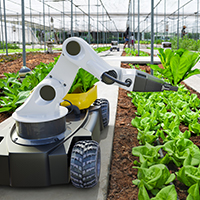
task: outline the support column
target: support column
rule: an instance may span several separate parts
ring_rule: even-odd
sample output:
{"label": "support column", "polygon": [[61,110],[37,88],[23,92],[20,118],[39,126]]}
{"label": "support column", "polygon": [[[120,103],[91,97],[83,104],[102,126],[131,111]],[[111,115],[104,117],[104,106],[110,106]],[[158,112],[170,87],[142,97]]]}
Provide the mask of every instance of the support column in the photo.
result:
{"label": "support column", "polygon": [[0,1],[0,13],[1,25],[2,39],[3,50],[4,52],[4,42],[3,29],[2,15],[1,2],[1,0]]}
{"label": "support column", "polygon": [[180,0],[178,0],[178,13],[177,26],[177,49],[179,49],[179,12],[180,4]]}
{"label": "support column", "polygon": [[[6,47],[6,55],[8,55],[8,51],[7,38],[7,30],[6,17],[6,13],[5,4],[5,0],[3,0],[4,8],[4,19],[5,33]],[[22,0],[22,1],[23,1],[24,0]]]}
{"label": "support column", "polygon": [[71,37],[73,37],[73,0],[71,0]]}
{"label": "support column", "polygon": [[[151,64],[154,64],[154,59],[153,61],[154,55],[154,0],[151,0]],[[153,75],[153,71],[151,68],[151,75]]]}
{"label": "support column", "polygon": [[139,49],[140,43],[140,0],[138,0],[138,38],[137,36],[138,40],[138,57],[139,55],[140,51],[139,53],[140,47]]}
{"label": "support column", "polygon": [[24,16],[25,18],[24,13],[24,0],[21,0],[21,2],[22,6],[21,4],[22,12],[22,37],[23,51],[23,66],[26,66],[26,55],[25,42],[26,44],[25,37],[25,29]]}
{"label": "support column", "polygon": [[90,0],[88,0],[88,43],[90,44],[91,43],[90,36]]}

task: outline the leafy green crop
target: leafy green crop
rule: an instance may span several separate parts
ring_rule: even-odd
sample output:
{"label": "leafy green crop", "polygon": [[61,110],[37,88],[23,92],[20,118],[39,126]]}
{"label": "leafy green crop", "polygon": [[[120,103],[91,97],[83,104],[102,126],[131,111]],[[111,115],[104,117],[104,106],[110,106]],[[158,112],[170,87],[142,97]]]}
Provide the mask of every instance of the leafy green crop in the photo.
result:
{"label": "leafy green crop", "polygon": [[81,68],[78,71],[78,72],[68,93],[85,92],[87,92],[95,83],[99,81],[97,78],[96,78],[91,74],[85,70]]}
{"label": "leafy green crop", "polygon": [[137,178],[139,179],[132,180],[133,184],[138,185],[139,185],[140,181],[143,180],[144,185],[146,189],[152,191],[154,194],[158,192],[159,191],[155,189],[160,189],[165,185],[167,185],[175,179],[175,174],[171,174],[167,168],[164,164],[157,164],[150,167],[144,166],[146,164],[144,164],[140,167],[132,167],[138,169],[138,173]]}
{"label": "leafy green crop", "polygon": [[[151,198],[151,200],[177,200],[177,193],[175,189],[175,186],[174,185],[171,185],[167,186],[163,188],[157,193],[155,197]],[[139,185],[139,187],[138,200],[150,200],[149,196],[143,182],[143,181],[142,179]]]}
{"label": "leafy green crop", "polygon": [[165,151],[170,155],[172,161],[179,167],[183,165],[183,166],[190,165],[195,166],[200,164],[200,151],[199,149],[191,140],[187,139],[180,139],[178,140],[172,140],[165,143],[162,148]]}
{"label": "leafy green crop", "polygon": [[199,184],[200,183],[195,183],[197,184],[192,185],[188,190],[189,195],[188,196],[186,200],[200,200]]}
{"label": "leafy green crop", "polygon": [[194,133],[196,133],[199,137],[200,133],[200,123],[199,123],[195,121],[194,121],[190,123],[189,126],[189,130]]}
{"label": "leafy green crop", "polygon": [[20,81],[19,80],[19,75],[14,73],[5,73],[3,74],[7,77],[4,79],[0,79],[0,87],[3,91],[0,98],[0,112],[10,112],[14,111],[17,107],[21,105],[29,95],[30,94],[30,90],[25,90],[27,91],[22,90],[21,85],[22,85]]}
{"label": "leafy green crop", "polygon": [[[126,52],[126,56],[137,56],[138,54],[138,50],[134,49],[136,50],[129,48],[125,48],[124,51]],[[149,54],[143,51],[140,51],[140,56],[149,56]]]}
{"label": "leafy green crop", "polygon": [[[189,139],[191,135],[191,134],[187,129],[184,133],[180,131],[180,130],[178,126],[175,126],[172,130],[170,129],[162,130],[158,130],[158,135],[162,138],[164,142],[172,140],[185,139],[183,138]],[[165,138],[164,131],[167,135]]]}
{"label": "leafy green crop", "polygon": [[[183,174],[184,179],[183,183],[188,181],[187,179],[196,179],[191,181],[190,187],[188,191],[189,194],[186,200],[199,200],[199,185],[200,177],[199,173],[200,171],[198,166],[198,173],[195,166],[200,165],[200,149],[189,139],[191,136],[191,132],[198,135],[200,134],[199,113],[200,115],[200,100],[196,94],[191,94],[184,85],[178,84],[178,92],[166,91],[155,93],[151,93],[131,92],[127,95],[132,98],[132,102],[137,108],[136,117],[132,121],[132,125],[137,128],[138,131],[137,138],[142,146],[137,146],[132,149],[132,154],[139,157],[139,163],[136,159],[133,164],[140,167],[133,167],[138,169],[138,177],[141,176],[141,170],[145,171],[144,173],[143,171],[144,177],[151,173],[144,170],[142,168],[148,168],[161,164],[167,164],[172,161],[177,167],[191,167],[195,170],[188,176],[189,172],[181,171],[177,173]],[[156,200],[177,199],[177,194],[174,186],[163,187],[160,191],[150,188],[147,178],[146,177],[142,179],[137,179],[132,182],[139,187],[138,200],[149,199],[147,190],[150,190],[156,196],[150,199]],[[164,145],[153,146],[150,144],[155,144],[155,140],[159,138],[159,136]],[[181,131],[179,127],[182,123],[189,128],[189,130]],[[160,77],[158,78],[164,78],[163,74],[158,72],[153,74]],[[173,75],[169,67],[168,71],[163,69],[164,72],[169,75]],[[164,157],[161,157],[159,153],[161,148],[164,150]],[[166,66],[170,65],[170,60],[165,59]],[[184,54],[181,50],[177,52],[178,56]],[[151,180],[154,181],[160,174],[155,179],[151,176]],[[166,82],[171,82],[167,79],[165,79]],[[157,172],[155,168],[153,172]],[[199,57],[195,59],[199,60]],[[154,175],[152,171],[151,175]],[[175,79],[177,83],[179,82]]]}
{"label": "leafy green crop", "polygon": [[140,163],[138,163],[135,159],[134,164],[139,166],[144,163],[146,163],[147,166],[152,166],[154,164],[165,164],[169,163],[170,159],[169,160],[169,156],[167,153],[165,157],[161,158],[159,153],[158,152],[163,146],[161,145],[153,146],[147,143],[145,145],[141,146],[139,146],[132,148],[132,153],[134,156],[138,156],[139,158]]}
{"label": "leafy green crop", "polygon": [[160,48],[159,50],[159,54],[158,55],[162,64],[164,68],[164,69],[161,68],[156,65],[150,65],[153,70],[157,71],[163,75],[164,77],[168,79],[171,84],[176,86],[177,84],[193,75],[198,74],[200,74],[200,70],[196,69],[192,70],[192,69],[198,61],[199,61],[200,57],[198,53],[189,51],[184,49],[180,49],[175,51],[173,51],[170,49],[163,50],[165,49]]}
{"label": "leafy green crop", "polygon": [[107,47],[103,47],[93,48],[95,52],[96,51],[97,53],[101,53],[99,52],[110,50],[111,47],[109,46]]}
{"label": "leafy green crop", "polygon": [[185,165],[187,166],[183,166],[178,172],[177,175],[177,179],[183,183],[187,186],[190,187],[195,184],[198,183],[200,186],[200,166],[196,167],[189,165]]}

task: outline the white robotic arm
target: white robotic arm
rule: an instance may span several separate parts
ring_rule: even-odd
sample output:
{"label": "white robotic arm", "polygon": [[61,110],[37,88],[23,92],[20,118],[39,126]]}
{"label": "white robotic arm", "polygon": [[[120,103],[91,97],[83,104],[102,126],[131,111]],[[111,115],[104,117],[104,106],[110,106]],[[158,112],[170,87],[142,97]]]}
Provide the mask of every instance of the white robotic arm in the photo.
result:
{"label": "white robotic arm", "polygon": [[13,113],[13,117],[16,121],[26,123],[32,123],[47,122],[59,119],[66,115],[68,111],[67,108],[60,106],[60,102],[69,90],[77,73],[77,72],[80,67],[84,69],[92,74],[96,77],[103,82],[107,84],[116,84],[125,89],[129,91],[139,91],[144,92],[170,90],[177,90],[177,88],[170,85],[155,77],[143,72],[139,71],[135,69],[130,69],[114,68],[107,64],[104,60],[100,58],[94,50],[82,39],[77,37],[71,37],[64,42],[62,49],[62,53],[58,61],[52,70],[42,82],[40,82],[26,101],[26,102]]}

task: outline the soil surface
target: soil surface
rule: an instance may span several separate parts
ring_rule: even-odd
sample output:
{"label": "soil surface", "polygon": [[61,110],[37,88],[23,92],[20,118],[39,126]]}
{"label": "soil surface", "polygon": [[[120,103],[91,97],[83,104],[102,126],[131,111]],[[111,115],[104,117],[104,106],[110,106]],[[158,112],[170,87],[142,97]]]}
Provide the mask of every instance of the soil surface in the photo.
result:
{"label": "soil surface", "polygon": [[[138,160],[138,157],[132,156],[132,148],[139,145],[137,138],[137,129],[131,125],[131,120],[135,117],[136,107],[131,103],[131,99],[127,95],[127,91],[123,89],[119,89],[119,92],[116,118],[115,129],[113,145],[113,150],[111,166],[110,175],[110,184],[109,184],[107,200],[138,200],[138,187],[132,184],[132,180],[137,179],[137,169],[132,168],[134,160]],[[6,72],[16,72],[20,70],[23,65],[22,57],[18,55],[13,59],[5,58],[5,56],[0,56],[0,75]],[[41,62],[48,63],[54,61],[54,57],[57,57],[60,53],[47,54],[43,53],[28,53],[26,56],[26,66],[32,69]],[[187,187],[182,184],[176,179],[174,182],[180,200],[185,200],[187,196]],[[200,136],[192,136],[191,139],[196,145],[200,147]],[[13,113],[0,113],[0,122],[4,121],[8,117]],[[147,73],[150,73],[150,68],[147,66],[140,66],[140,68],[145,69]],[[124,64],[122,63],[121,67],[126,68],[130,68],[129,64]],[[184,131],[188,129],[188,128],[181,124],[180,129]],[[192,93],[196,93],[196,92],[187,86],[186,86]],[[197,93],[199,97],[200,99],[200,94]]]}

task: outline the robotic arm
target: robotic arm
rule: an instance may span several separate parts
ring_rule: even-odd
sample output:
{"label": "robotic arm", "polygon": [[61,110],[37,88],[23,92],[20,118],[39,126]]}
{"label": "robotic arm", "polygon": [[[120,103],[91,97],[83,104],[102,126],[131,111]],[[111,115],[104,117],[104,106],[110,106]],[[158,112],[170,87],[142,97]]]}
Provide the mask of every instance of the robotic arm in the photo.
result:
{"label": "robotic arm", "polygon": [[96,54],[96,53],[83,39],[75,37],[71,37],[64,42],[62,49],[62,53],[58,61],[52,70],[42,82],[40,82],[26,101],[26,102],[13,113],[13,117],[17,122],[28,123],[37,123],[53,121],[61,118],[65,116],[68,112],[67,108],[60,106],[60,102],[69,90],[71,86],[79,68],[81,67],[95,76],[104,83],[109,84],[115,84],[129,91],[152,92],[167,90],[172,90],[177,91],[177,87],[174,87],[153,76],[135,69],[130,69],[114,68],[109,65]]}

